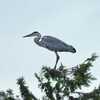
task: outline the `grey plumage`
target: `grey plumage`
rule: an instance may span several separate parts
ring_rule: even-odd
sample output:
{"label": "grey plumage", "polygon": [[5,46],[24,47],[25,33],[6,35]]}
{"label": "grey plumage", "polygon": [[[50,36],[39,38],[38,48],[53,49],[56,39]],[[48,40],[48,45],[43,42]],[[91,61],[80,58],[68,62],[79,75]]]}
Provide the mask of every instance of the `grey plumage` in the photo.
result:
{"label": "grey plumage", "polygon": [[39,32],[34,32],[28,35],[24,36],[24,38],[27,37],[37,36],[34,38],[34,42],[40,46],[48,49],[49,50],[54,51],[56,55],[56,59],[57,57],[56,62],[54,69],[55,67],[55,70],[59,59],[59,56],[57,52],[70,52],[75,53],[76,51],[76,50],[73,46],[69,45],[62,41],[54,37],[50,36],[43,36],[43,38]]}

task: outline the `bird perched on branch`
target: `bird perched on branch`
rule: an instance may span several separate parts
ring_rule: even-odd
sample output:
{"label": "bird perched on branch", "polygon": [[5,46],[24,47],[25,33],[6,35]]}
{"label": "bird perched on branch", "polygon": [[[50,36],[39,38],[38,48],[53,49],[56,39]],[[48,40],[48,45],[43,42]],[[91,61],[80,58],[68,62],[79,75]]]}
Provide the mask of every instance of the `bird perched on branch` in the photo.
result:
{"label": "bird perched on branch", "polygon": [[76,51],[76,49],[71,45],[69,45],[58,39],[54,37],[50,36],[44,36],[42,37],[40,33],[36,31],[32,33],[27,35],[23,36],[24,38],[29,37],[35,37],[34,40],[34,42],[38,45],[42,47],[47,48],[47,49],[52,51],[55,52],[56,56],[56,62],[54,68],[56,69],[57,64],[60,57],[59,58],[58,52],[70,52],[75,53]]}

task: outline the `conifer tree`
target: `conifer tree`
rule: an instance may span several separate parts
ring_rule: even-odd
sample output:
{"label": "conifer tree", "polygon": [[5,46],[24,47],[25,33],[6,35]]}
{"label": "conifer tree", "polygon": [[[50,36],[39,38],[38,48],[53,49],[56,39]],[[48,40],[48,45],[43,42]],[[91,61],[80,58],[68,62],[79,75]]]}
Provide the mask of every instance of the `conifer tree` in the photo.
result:
{"label": "conifer tree", "polygon": [[[82,87],[89,87],[91,82],[92,81],[96,79],[97,78],[93,77],[92,73],[90,72],[90,68],[93,67],[93,63],[96,59],[97,58],[96,54],[94,54],[89,58],[88,58],[83,62],[82,63],[71,68],[67,68],[61,64],[61,66],[59,68],[55,69],[53,69],[49,67],[43,67],[40,73],[40,74],[35,73],[35,75],[38,80],[40,89],[44,92],[45,92],[45,94],[44,98],[46,98],[48,100],[65,100],[65,98],[68,98],[68,100],[90,100],[88,99],[95,100],[100,100],[100,86],[98,89],[94,89],[93,91],[89,93],[86,93],[82,92],[84,93],[77,91],[80,89],[81,91]],[[77,94],[78,96],[77,98],[72,95]]]}
{"label": "conifer tree", "polygon": [[[96,78],[92,75],[91,70],[92,66],[93,68],[93,63],[96,59],[97,58],[96,54],[91,54],[93,55],[89,58],[88,58],[81,63],[81,64],[74,66],[70,68],[68,66],[68,68],[62,64],[56,69],[50,67],[44,66],[42,68],[39,74],[35,73],[35,76],[38,81],[38,85],[40,89],[44,92],[44,94],[42,98],[38,98],[31,92],[30,91],[26,85],[26,83],[23,77],[17,79],[17,85],[19,86],[20,94],[22,98],[19,98],[19,96],[14,97],[16,96],[13,94],[13,90],[9,89],[6,91],[0,91],[0,100],[100,100],[100,86],[94,88],[91,92],[80,92],[80,90],[83,91],[81,90],[85,87],[89,88],[91,85],[90,83],[94,80],[96,80]],[[77,97],[75,96],[76,94],[77,96]]]}

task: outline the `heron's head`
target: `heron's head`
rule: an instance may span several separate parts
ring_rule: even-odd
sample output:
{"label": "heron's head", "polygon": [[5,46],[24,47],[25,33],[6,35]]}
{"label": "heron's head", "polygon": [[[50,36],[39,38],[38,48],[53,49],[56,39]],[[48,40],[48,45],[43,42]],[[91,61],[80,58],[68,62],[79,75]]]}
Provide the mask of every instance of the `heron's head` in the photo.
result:
{"label": "heron's head", "polygon": [[75,53],[76,53],[76,49],[72,46],[70,46],[70,52]]}
{"label": "heron's head", "polygon": [[36,36],[39,37],[41,37],[40,33],[36,31],[34,32],[33,32],[30,34],[23,36],[23,38]]}

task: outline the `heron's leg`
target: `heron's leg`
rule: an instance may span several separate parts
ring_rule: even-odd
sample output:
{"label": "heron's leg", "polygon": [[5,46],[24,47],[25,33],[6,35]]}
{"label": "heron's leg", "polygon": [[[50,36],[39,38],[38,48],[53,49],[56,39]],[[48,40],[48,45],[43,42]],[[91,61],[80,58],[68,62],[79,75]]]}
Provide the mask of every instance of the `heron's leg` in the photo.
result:
{"label": "heron's leg", "polygon": [[57,52],[55,52],[56,56],[56,63],[54,69],[56,69],[57,64],[60,57],[59,56]]}

